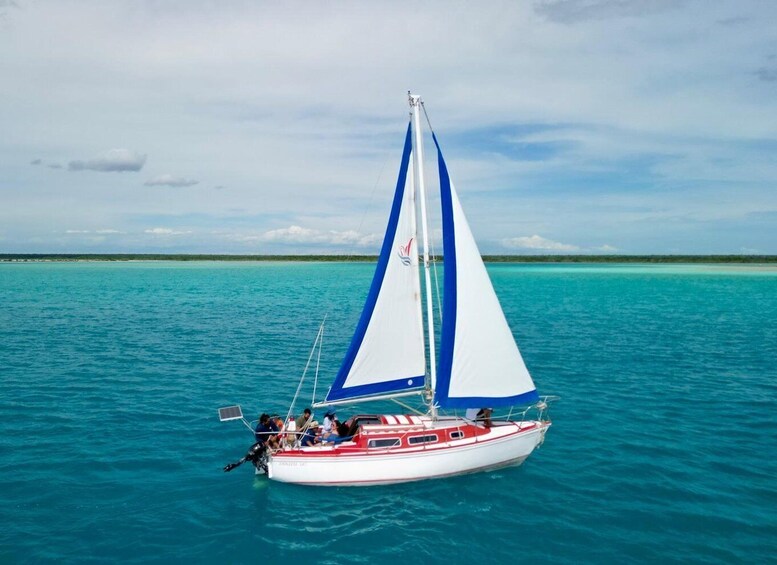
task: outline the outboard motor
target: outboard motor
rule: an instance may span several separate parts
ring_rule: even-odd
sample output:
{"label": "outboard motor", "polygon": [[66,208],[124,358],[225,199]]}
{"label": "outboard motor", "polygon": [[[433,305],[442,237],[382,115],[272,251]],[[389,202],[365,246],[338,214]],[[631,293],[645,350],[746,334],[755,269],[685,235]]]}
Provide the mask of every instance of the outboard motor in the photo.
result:
{"label": "outboard motor", "polygon": [[245,456],[236,462],[227,464],[223,469],[224,472],[228,472],[241,465],[247,461],[251,461],[257,469],[265,473],[267,472],[267,460],[266,455],[267,447],[265,443],[261,442],[257,442],[251,446]]}

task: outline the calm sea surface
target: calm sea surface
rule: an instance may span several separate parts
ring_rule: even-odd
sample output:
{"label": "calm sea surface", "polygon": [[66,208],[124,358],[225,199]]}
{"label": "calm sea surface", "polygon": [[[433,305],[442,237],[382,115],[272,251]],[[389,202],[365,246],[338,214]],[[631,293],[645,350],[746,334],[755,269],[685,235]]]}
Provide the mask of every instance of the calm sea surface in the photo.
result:
{"label": "calm sea surface", "polygon": [[[554,423],[543,446],[521,467],[450,479],[371,488],[320,488],[285,485],[254,477],[248,464],[226,475],[221,466],[242,456],[253,438],[239,422],[219,423],[216,408],[238,402],[251,420],[261,411],[286,412],[322,317],[328,312],[319,386],[326,390],[351,337],[374,269],[368,264],[246,263],[140,263],[0,264],[0,562],[137,562],[322,563],[622,563],[627,562],[774,563],[777,556],[777,271],[774,267],[490,265],[489,272],[540,393],[561,395],[551,412]],[[397,410],[396,406],[362,406],[362,410]]]}

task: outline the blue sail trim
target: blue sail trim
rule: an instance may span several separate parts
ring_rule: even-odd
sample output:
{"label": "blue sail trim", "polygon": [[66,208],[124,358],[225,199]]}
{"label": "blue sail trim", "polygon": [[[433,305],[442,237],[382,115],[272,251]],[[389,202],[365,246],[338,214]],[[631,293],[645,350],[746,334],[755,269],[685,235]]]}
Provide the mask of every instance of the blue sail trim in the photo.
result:
{"label": "blue sail trim", "polygon": [[450,383],[452,369],[454,342],[456,330],[457,288],[457,274],[456,251],[451,188],[449,175],[436,135],[432,134],[433,139],[438,152],[438,162],[442,216],[444,271],[441,339],[435,395],[436,402],[442,407],[448,407]]}
{"label": "blue sail trim", "polygon": [[337,389],[333,386],[326,398],[326,402],[330,402],[341,400],[354,399],[398,392],[410,392],[414,390],[423,390],[425,383],[425,375],[405,378],[371,384],[354,386],[346,388],[341,387]]}
{"label": "blue sail trim", "polygon": [[449,174],[436,135],[432,135],[438,154],[442,216],[444,272],[441,338],[435,398],[436,403],[442,408],[463,408],[509,406],[534,403],[540,399],[538,393],[534,390],[508,397],[449,397],[456,329],[457,313],[457,263],[452,194]]}
{"label": "blue sail trim", "polygon": [[444,403],[440,403],[441,408],[458,409],[464,409],[473,408],[515,406],[523,405],[526,406],[536,403],[540,398],[536,390],[532,390],[527,392],[509,397],[476,397],[472,396],[451,398],[447,397]]}
{"label": "blue sail trim", "polygon": [[[397,184],[384,240],[375,273],[363,311],[350,345],[336,378],[327,396],[327,401],[337,400],[391,392],[411,390],[419,386],[418,377],[400,379],[350,387],[343,387],[361,346],[374,310],[380,292],[390,256],[401,210],[412,146],[411,135],[411,124],[408,125]],[[422,376],[420,385],[424,385]]]}

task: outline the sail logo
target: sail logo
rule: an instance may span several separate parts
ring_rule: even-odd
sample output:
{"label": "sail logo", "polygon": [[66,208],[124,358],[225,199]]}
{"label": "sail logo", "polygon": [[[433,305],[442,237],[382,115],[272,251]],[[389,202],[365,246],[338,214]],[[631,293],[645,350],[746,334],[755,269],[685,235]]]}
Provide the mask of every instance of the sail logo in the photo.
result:
{"label": "sail logo", "polygon": [[413,238],[411,237],[407,244],[403,246],[401,244],[398,248],[398,254],[401,261],[403,265],[407,266],[411,266],[412,260],[410,254],[411,246],[412,248]]}

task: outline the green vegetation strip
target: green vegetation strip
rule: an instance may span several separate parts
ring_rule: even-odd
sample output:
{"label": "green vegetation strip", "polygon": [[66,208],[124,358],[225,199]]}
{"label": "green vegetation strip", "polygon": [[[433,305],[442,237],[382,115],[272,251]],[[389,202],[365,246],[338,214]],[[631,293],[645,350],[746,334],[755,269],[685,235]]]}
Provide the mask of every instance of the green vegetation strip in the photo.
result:
{"label": "green vegetation strip", "polygon": [[[376,262],[377,256],[370,255],[216,255],[194,254],[0,254],[0,262],[57,261],[61,262],[76,261],[287,261],[310,262]],[[483,255],[485,262],[498,263],[740,263],[758,264],[777,263],[777,255]]]}

